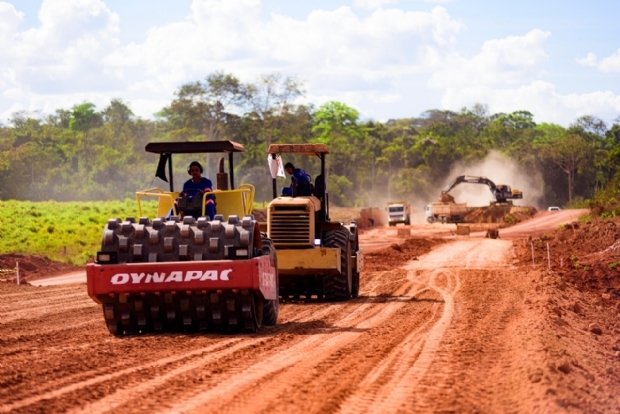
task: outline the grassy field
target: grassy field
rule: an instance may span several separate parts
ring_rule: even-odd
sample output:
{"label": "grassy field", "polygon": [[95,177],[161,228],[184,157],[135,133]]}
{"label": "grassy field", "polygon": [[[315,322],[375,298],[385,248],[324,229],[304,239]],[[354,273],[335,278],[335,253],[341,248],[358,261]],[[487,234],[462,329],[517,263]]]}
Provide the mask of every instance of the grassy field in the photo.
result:
{"label": "grassy field", "polygon": [[[109,218],[117,217],[123,219],[128,216],[138,217],[136,200],[96,202],[34,202],[9,200],[0,202],[0,253],[14,253],[44,255],[54,260],[80,265],[92,258],[100,247],[103,229]],[[152,218],[156,210],[156,202],[143,202],[143,212]]]}

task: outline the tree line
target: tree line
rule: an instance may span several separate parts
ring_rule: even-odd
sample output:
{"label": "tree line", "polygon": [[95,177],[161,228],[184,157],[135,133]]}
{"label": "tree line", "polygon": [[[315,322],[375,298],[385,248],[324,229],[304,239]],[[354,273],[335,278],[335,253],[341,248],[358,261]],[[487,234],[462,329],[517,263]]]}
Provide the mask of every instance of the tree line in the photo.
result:
{"label": "tree line", "polygon": [[[318,107],[303,103],[304,89],[301,80],[276,74],[263,75],[251,83],[243,83],[231,73],[215,72],[201,80],[183,85],[175,92],[174,99],[150,120],[134,116],[129,102],[114,98],[104,109],[86,101],[68,109],[58,109],[52,114],[23,111],[13,113],[7,126],[0,126],[0,198],[38,200],[99,200],[132,198],[135,191],[149,187],[153,181],[158,157],[144,152],[145,144],[152,141],[234,140],[247,148],[237,159],[235,170],[237,181],[251,183],[257,188],[257,201],[270,200],[271,190],[266,150],[271,143],[327,143],[331,153],[328,159],[328,186],[331,203],[342,206],[372,206],[379,199],[437,196],[437,183],[447,183],[450,168],[458,163],[472,163],[482,160],[493,150],[505,154],[527,171],[539,171],[542,178],[543,204],[576,205],[590,199],[605,205],[614,204],[620,187],[620,116],[610,125],[591,115],[578,117],[569,127],[534,121],[534,115],[527,110],[491,114],[482,103],[456,111],[431,109],[417,116],[379,122],[362,118],[359,112],[345,103],[332,101]],[[300,158],[293,161],[312,175],[318,174],[318,161],[311,158]],[[208,157],[203,160],[210,175],[215,172],[217,157]],[[187,158],[175,163],[176,177],[183,173]],[[186,177],[182,175],[174,180],[178,187]]]}

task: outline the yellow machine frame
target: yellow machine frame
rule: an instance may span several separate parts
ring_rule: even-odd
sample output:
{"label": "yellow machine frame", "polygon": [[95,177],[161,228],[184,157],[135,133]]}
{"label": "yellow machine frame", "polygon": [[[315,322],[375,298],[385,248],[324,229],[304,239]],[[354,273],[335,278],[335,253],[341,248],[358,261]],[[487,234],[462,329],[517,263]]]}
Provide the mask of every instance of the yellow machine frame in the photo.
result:
{"label": "yellow machine frame", "polygon": [[[235,215],[242,217],[252,214],[255,192],[255,188],[250,184],[241,184],[238,189],[232,190],[215,190],[211,192],[205,192],[202,197],[203,199],[202,215],[204,216],[206,212],[206,201],[208,195],[215,195],[217,204],[217,214],[222,214],[226,220],[231,215]],[[174,202],[175,199],[180,196],[180,192],[166,192],[158,187],[136,192],[139,216],[143,216],[141,201],[142,197],[154,197],[158,198],[158,204],[157,217],[165,217],[172,207],[173,215],[177,215],[177,211]]]}

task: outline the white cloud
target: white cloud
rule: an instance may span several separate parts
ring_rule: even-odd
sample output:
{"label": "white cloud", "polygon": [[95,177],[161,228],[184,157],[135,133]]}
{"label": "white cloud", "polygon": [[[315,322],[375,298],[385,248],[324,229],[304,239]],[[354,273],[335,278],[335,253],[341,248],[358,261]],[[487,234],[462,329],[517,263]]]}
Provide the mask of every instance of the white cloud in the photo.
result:
{"label": "white cloud", "polygon": [[102,64],[103,58],[111,51],[120,47],[119,34],[119,16],[110,11],[102,0],[43,0],[38,15],[39,23],[38,27],[20,31],[18,27],[24,16],[8,3],[0,2],[0,43],[2,50],[0,57],[0,95],[3,101],[0,105],[0,113],[4,119],[13,111],[23,109],[51,112],[62,105],[68,107],[87,99],[103,104],[109,102],[108,93],[120,93],[124,88],[122,79]]}
{"label": "white cloud", "polygon": [[0,39],[8,39],[4,36],[11,36],[15,31],[20,23],[22,22],[24,14],[22,12],[18,12],[12,4],[4,2],[0,2]]}
{"label": "white cloud", "polygon": [[593,67],[597,65],[597,56],[592,53],[588,53],[586,57],[581,59],[576,59],[576,60],[580,65]]}
{"label": "white cloud", "polygon": [[457,89],[469,87],[473,85],[488,85],[519,84],[530,79],[540,71],[540,64],[548,59],[543,47],[544,41],[549,37],[550,33],[539,30],[533,30],[522,36],[510,36],[504,39],[496,39],[487,41],[482,45],[480,53],[470,58],[457,53],[441,55],[433,48],[429,48],[426,52],[427,61],[433,73],[428,85],[440,88]]}
{"label": "white cloud", "polygon": [[6,73],[11,72],[9,63],[13,57],[11,46],[15,39],[18,27],[23,20],[23,13],[17,11],[13,5],[5,2],[0,2],[0,50],[2,51],[0,54],[0,89],[6,86]]}
{"label": "white cloud", "polygon": [[8,3],[0,3],[0,40],[9,46],[0,57],[0,94],[5,100],[0,105],[0,117],[17,108],[49,110],[60,105],[71,105],[89,99],[99,106],[107,104],[112,97],[121,97],[129,101],[138,115],[149,116],[172,98],[173,93],[181,84],[199,79],[216,70],[226,70],[249,82],[262,73],[280,72],[306,79],[308,90],[315,88],[317,95],[328,95],[335,99],[350,96],[356,100],[351,105],[367,101],[392,103],[401,94],[393,86],[404,77],[421,70],[419,59],[424,47],[430,45],[439,50],[452,45],[464,25],[450,16],[445,8],[438,6],[427,12],[405,11],[395,8],[384,10],[381,6],[395,1],[372,1],[379,6],[363,17],[346,5],[330,10],[314,10],[301,20],[279,13],[264,14],[259,0],[193,0],[187,19],[150,28],[143,42],[122,45],[119,40],[119,16],[111,11],[102,0],[44,0],[39,12],[40,26],[19,32],[23,15]]}
{"label": "white cloud", "polygon": [[562,125],[568,125],[578,117],[584,115],[595,115],[604,119],[613,119],[620,110],[620,96],[610,91],[598,91],[580,94],[567,94],[563,95],[557,92],[554,84],[542,81],[533,81],[527,84],[514,87],[499,88],[481,85],[446,90],[442,101],[443,107],[455,109],[481,102],[487,104],[492,113],[503,112],[507,113],[517,110],[528,110],[534,114],[537,122],[550,122]]}
{"label": "white cloud", "polygon": [[372,10],[376,9],[381,8],[385,5],[393,4],[397,4],[399,0],[355,0],[354,4],[355,6],[360,8]]}
{"label": "white cloud", "polygon": [[613,53],[609,56],[604,58],[599,61],[596,55],[592,53],[588,53],[587,57],[576,61],[583,66],[596,67],[602,72],[620,72],[620,49],[619,49]]}
{"label": "white cloud", "polygon": [[606,72],[620,72],[620,49],[619,49],[611,55],[602,59],[598,66],[601,71]]}
{"label": "white cloud", "polygon": [[[484,103],[488,105],[491,112],[509,112],[525,109],[533,112],[539,121],[552,122],[567,125],[580,115],[595,114],[606,119],[611,119],[620,109],[620,96],[608,91],[596,91],[589,93],[563,95],[557,92],[554,84],[544,80],[547,75],[542,65],[549,59],[543,45],[551,33],[538,30],[533,30],[522,36],[510,36],[506,38],[486,41],[478,54],[468,57],[456,52],[443,53],[430,46],[426,52],[426,61],[433,74],[429,81],[429,86],[443,90],[441,103],[444,108],[457,109],[477,103]],[[596,56],[588,55],[581,64],[596,64]]]}
{"label": "white cloud", "polygon": [[151,29],[144,43],[127,45],[114,51],[106,59],[106,64],[124,72],[126,78],[133,72],[148,75],[148,79],[158,79],[159,88],[173,91],[180,83],[198,79],[215,70],[223,69],[249,81],[259,74],[277,71],[307,79],[307,90],[316,89],[321,95],[329,92],[334,100],[347,90],[372,89],[372,98],[384,102],[394,100],[394,91],[382,91],[386,82],[410,74],[417,63],[422,45],[434,45],[438,50],[453,43],[463,24],[450,16],[444,8],[436,7],[429,12],[407,12],[398,9],[376,10],[366,17],[361,17],[348,7],[340,7],[333,10],[314,10],[303,20],[273,12],[267,19],[261,16],[260,2],[253,0],[195,0],[192,5],[192,14],[187,20]]}
{"label": "white cloud", "polygon": [[[216,70],[225,70],[248,82],[265,73],[276,72],[304,78],[309,101],[319,105],[328,100],[341,100],[357,108],[367,117],[410,116],[439,105],[447,109],[458,109],[478,102],[487,103],[493,112],[529,109],[540,119],[568,124],[580,114],[591,113],[599,116],[620,110],[617,96],[609,91],[577,95],[560,95],[548,80],[544,65],[549,59],[544,47],[550,32],[533,30],[523,35],[485,41],[476,55],[469,56],[459,51],[457,39],[466,25],[449,14],[445,7],[436,6],[427,12],[403,10],[395,6],[397,0],[357,0],[354,6],[368,8],[368,12],[345,6],[327,10],[314,10],[302,19],[275,12],[266,14],[260,0],[193,0],[186,19],[153,27],[147,32],[144,41],[126,44],[120,42],[120,17],[111,11],[102,0],[43,0],[38,16],[40,24],[35,28],[19,30],[24,17],[12,4],[0,1],[0,118],[6,119],[11,112],[20,109],[41,110],[47,113],[87,100],[102,108],[115,96],[129,101],[136,115],[149,117],[168,103],[180,84],[200,79]],[[619,51],[599,61],[592,53],[579,62],[608,71],[620,70]]]}
{"label": "white cloud", "polygon": [[[14,96],[12,89],[18,89],[31,99],[30,106],[36,101],[35,96],[78,93],[82,91],[106,89],[118,81],[99,64],[103,56],[120,45],[117,36],[119,31],[118,16],[112,13],[101,0],[74,0],[70,2],[62,0],[44,0],[38,16],[40,23],[40,27],[18,32],[19,13],[9,10],[9,16],[13,15],[11,24],[2,24],[2,38],[6,45],[0,58],[0,91],[4,97]],[[0,3],[1,21],[6,22],[6,3]]]}

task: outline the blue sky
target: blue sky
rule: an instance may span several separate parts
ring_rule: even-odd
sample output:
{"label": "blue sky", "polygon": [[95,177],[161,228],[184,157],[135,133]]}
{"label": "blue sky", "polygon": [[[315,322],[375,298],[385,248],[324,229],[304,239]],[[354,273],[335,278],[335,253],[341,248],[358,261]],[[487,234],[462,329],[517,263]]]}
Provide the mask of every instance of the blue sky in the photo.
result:
{"label": "blue sky", "polygon": [[309,1],[303,0],[0,0],[0,115],[0,122],[6,122],[12,112],[22,110],[39,111],[44,114],[88,100],[103,108],[113,97],[126,99],[136,114],[147,118],[171,101],[175,90],[184,83],[201,79],[217,69],[232,73],[249,82],[266,73],[276,72],[304,79],[306,95],[302,100],[317,105],[337,99],[357,108],[364,118],[383,120],[394,117],[411,117],[433,108],[457,110],[478,103],[487,104],[491,113],[527,109],[534,113],[536,122],[554,122],[567,126],[580,115],[595,115],[609,123],[620,114],[620,27],[614,19],[620,14],[620,3],[608,1],[526,1],[521,2],[392,0]]}

